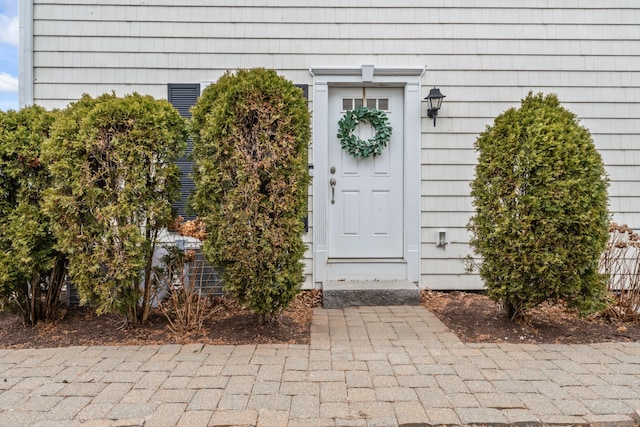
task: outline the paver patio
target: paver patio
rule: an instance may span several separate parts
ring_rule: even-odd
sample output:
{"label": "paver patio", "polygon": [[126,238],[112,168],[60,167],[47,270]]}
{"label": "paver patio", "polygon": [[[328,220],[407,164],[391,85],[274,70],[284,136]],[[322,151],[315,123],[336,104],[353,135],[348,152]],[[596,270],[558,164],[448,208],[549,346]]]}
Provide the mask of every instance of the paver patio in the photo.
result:
{"label": "paver patio", "polygon": [[431,313],[421,306],[385,306],[314,310],[310,345],[279,344],[230,346],[186,345],[99,347],[77,347],[53,349],[0,350],[0,426],[191,426],[252,425],[267,426],[419,426],[442,425],[540,426],[555,425],[632,426],[640,424],[640,343],[612,343],[585,345],[464,344]]}

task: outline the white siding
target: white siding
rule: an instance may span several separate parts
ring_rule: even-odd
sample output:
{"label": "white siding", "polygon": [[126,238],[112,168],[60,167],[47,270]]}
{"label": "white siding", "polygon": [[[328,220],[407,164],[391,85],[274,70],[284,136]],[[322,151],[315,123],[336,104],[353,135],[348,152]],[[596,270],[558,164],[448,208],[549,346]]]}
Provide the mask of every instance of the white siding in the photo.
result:
{"label": "white siding", "polygon": [[[530,91],[554,92],[589,128],[604,158],[611,180],[611,207],[617,220],[640,230],[640,24],[640,3],[636,0],[613,0],[602,2],[575,0],[484,0],[427,0],[420,2],[412,0],[244,0],[212,2],[208,0],[149,0],[143,5],[131,0],[34,0],[34,102],[50,107],[62,107],[85,92],[95,95],[115,89],[119,94],[135,91],[166,98],[166,83],[214,81],[228,69],[259,66],[277,69],[295,83],[313,83],[307,69],[317,66],[357,66],[370,63],[380,67],[426,67],[423,92],[436,85],[447,95],[435,128],[424,107],[422,124],[421,285],[436,288],[473,288],[481,285],[477,277],[465,273],[463,259],[468,253],[466,223],[473,210],[468,185],[474,171],[473,141],[500,112],[515,105]],[[447,228],[450,243],[445,250],[435,247],[435,229]],[[307,258],[307,273],[311,275],[311,262]]]}

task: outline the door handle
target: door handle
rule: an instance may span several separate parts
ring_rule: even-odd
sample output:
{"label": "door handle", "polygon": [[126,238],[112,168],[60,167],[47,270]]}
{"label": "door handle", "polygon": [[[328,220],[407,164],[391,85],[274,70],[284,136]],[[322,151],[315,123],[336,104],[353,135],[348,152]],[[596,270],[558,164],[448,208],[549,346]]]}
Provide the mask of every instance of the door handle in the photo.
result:
{"label": "door handle", "polygon": [[331,204],[335,204],[335,191],[336,181],[335,177],[331,177],[330,179],[331,193],[332,193],[331,200]]}

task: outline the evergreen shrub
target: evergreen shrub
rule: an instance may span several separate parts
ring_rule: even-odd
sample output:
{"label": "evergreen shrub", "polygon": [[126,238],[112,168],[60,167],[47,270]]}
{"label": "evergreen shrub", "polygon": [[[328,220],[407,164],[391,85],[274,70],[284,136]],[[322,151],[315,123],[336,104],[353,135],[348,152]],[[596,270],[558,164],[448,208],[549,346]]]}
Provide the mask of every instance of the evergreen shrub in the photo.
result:
{"label": "evergreen shrub", "polygon": [[42,144],[48,135],[57,113],[48,111],[39,106],[32,106],[16,111],[0,112],[0,298],[5,302],[15,302],[21,313],[25,324],[34,325],[40,320],[56,318],[60,295],[66,272],[66,257],[56,249],[56,240],[51,231],[51,224],[41,207],[44,192],[50,185],[50,174],[41,159]]}
{"label": "evergreen shrub", "polygon": [[307,152],[310,135],[310,119],[306,101],[301,90],[271,70],[251,69],[226,74],[205,90],[192,110],[195,167],[194,178],[196,189],[191,200],[195,210],[206,224],[207,236],[202,249],[210,262],[222,269],[224,289],[264,320],[280,313],[297,294],[304,279],[302,259],[305,249],[302,239],[308,185]]}
{"label": "evergreen shrub", "polygon": [[148,317],[152,284],[152,261],[159,234],[172,218],[172,202],[178,197],[179,171],[174,161],[185,151],[187,135],[186,124],[169,102],[134,93],[120,98],[113,94],[105,94],[95,98],[85,95],[66,109],[54,124],[50,137],[45,144],[46,163],[50,165],[53,184],[47,194],[45,206],[47,213],[55,220],[54,229],[60,248],[69,256],[69,277],[79,291],[81,302],[94,304],[98,313],[117,312],[125,315],[128,323],[144,323]]}
{"label": "evergreen shrub", "polygon": [[608,180],[602,160],[587,129],[581,126],[573,113],[562,107],[556,95],[530,94],[522,102],[520,108],[511,108],[499,116],[478,138],[475,144],[478,160],[471,186],[475,213],[468,224],[472,234],[471,245],[481,259],[479,269],[489,297],[502,304],[511,318],[522,317],[527,311],[545,301],[564,301],[584,312],[604,308],[607,282],[598,271],[598,260],[607,244],[610,219],[607,194]]}

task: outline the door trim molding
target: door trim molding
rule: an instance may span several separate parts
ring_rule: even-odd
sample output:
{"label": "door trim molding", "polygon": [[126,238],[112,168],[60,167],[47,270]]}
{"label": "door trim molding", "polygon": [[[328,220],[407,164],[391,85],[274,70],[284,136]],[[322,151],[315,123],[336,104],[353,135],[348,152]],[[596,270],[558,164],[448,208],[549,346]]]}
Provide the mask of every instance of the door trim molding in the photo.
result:
{"label": "door trim molding", "polygon": [[403,119],[404,131],[404,168],[403,175],[404,185],[403,212],[404,218],[403,251],[407,272],[406,280],[418,283],[420,272],[420,151],[421,147],[420,110],[421,103],[420,94],[421,79],[425,69],[404,67],[394,68],[374,68],[371,76],[371,66],[360,67],[319,67],[310,69],[313,79],[313,163],[314,167],[313,186],[313,277],[314,287],[320,288],[327,279],[328,245],[327,241],[328,195],[329,187],[328,166],[328,118],[329,86],[361,85],[386,87],[390,85],[404,88],[404,115]]}

